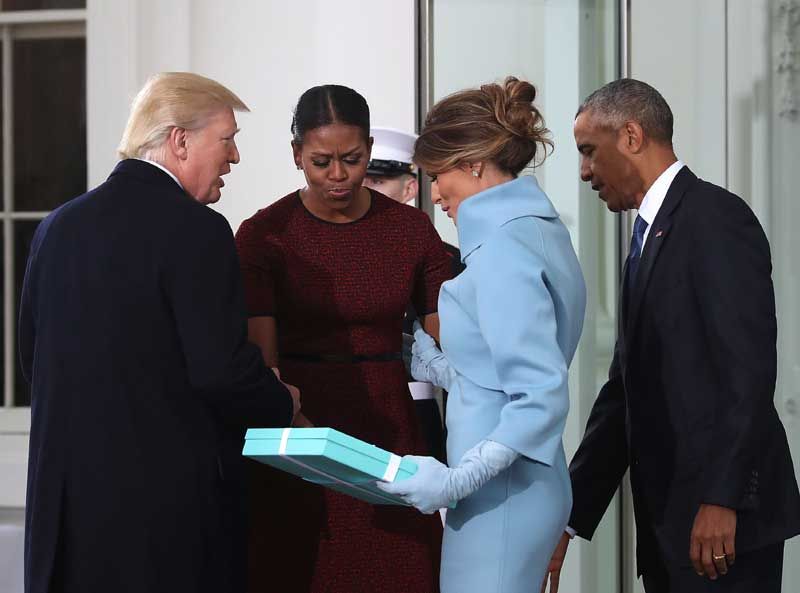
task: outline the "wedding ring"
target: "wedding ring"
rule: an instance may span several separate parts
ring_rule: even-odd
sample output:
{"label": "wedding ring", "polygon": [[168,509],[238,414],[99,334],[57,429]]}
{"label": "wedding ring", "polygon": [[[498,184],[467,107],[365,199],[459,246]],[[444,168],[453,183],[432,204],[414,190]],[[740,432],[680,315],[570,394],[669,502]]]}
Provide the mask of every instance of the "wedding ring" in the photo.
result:
{"label": "wedding ring", "polygon": [[714,561],[719,561],[725,559],[726,559],[726,554],[721,554],[723,555],[713,555],[712,557]]}

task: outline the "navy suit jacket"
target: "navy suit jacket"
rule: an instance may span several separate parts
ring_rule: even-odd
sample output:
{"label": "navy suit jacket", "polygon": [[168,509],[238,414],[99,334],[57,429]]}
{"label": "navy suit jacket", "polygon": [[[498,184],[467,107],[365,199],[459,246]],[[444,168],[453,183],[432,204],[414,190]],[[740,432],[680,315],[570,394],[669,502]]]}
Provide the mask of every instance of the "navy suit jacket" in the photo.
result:
{"label": "navy suit jacket", "polygon": [[695,515],[703,502],[737,510],[736,552],[744,552],[784,540],[800,532],[800,497],[785,432],[773,402],[776,377],[776,319],[769,244],[759,222],[744,201],[726,190],[703,181],[685,167],[676,176],[650,229],[631,294],[623,294],[617,343],[608,379],[594,404],[582,442],[570,466],[575,501],[569,524],[583,537],[590,539],[629,466],[637,528],[637,559],[640,573],[660,559],[669,565],[689,565],[689,541]]}
{"label": "navy suit jacket", "polygon": [[236,252],[230,226],[222,216],[192,199],[163,170],[138,160],[122,160],[105,183],[56,210],[39,225],[32,243],[21,300],[19,335],[21,361],[25,377],[32,383],[32,419],[27,496],[25,557],[26,593],[43,593],[48,591],[115,592],[229,591],[240,576],[232,574],[230,534],[236,531],[225,499],[223,452],[244,426],[282,426],[291,423],[292,406],[288,391],[263,364],[259,348],[247,342],[246,317]]}

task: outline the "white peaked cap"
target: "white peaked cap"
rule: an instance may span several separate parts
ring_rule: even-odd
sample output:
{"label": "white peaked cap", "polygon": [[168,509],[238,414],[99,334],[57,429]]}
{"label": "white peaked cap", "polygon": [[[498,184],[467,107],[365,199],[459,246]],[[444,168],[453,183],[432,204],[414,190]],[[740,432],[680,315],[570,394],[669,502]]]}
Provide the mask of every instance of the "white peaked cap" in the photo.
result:
{"label": "white peaked cap", "polygon": [[371,135],[374,139],[374,143],[372,148],[371,159],[375,160],[396,161],[403,163],[411,164],[413,155],[414,145],[418,135],[391,128],[383,127],[373,127],[371,130]]}

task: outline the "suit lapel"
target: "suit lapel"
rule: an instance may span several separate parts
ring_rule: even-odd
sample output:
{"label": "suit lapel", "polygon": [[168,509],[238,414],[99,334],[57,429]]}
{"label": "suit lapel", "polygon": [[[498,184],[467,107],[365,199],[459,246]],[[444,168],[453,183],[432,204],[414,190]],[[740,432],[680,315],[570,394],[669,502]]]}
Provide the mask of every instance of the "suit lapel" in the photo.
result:
{"label": "suit lapel", "polygon": [[626,258],[623,268],[621,278],[622,278],[621,285],[619,305],[617,316],[617,338],[622,362],[626,360],[626,329],[628,317],[628,303],[630,299],[626,289],[628,268],[628,258]]}
{"label": "suit lapel", "polygon": [[647,286],[663,244],[669,234],[673,213],[688,188],[698,178],[685,166],[679,171],[670,187],[651,227],[639,264],[634,285],[631,291],[625,308],[626,322],[626,336],[632,336],[635,331],[638,322],[641,304],[646,292]]}

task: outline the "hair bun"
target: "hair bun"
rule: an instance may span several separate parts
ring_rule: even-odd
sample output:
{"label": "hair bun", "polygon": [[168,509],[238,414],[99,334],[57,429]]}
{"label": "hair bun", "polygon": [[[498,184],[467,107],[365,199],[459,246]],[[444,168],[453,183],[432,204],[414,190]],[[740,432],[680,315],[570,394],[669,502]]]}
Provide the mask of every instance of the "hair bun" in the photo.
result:
{"label": "hair bun", "polygon": [[[452,94],[437,102],[428,113],[423,130],[415,145],[415,163],[430,171],[443,172],[463,162],[491,161],[501,169],[517,176],[528,164],[540,164],[547,155],[547,148],[553,145],[541,114],[533,103],[537,92],[531,83],[509,76],[501,83],[486,84],[476,89],[467,89]],[[545,153],[537,160],[539,146]]]}
{"label": "hair bun", "polygon": [[541,142],[543,132],[546,133],[542,116],[533,103],[536,97],[536,88],[530,83],[509,75],[502,84],[488,84],[481,87],[482,91],[488,95],[493,104],[495,116],[499,124],[512,135],[531,142]]}

